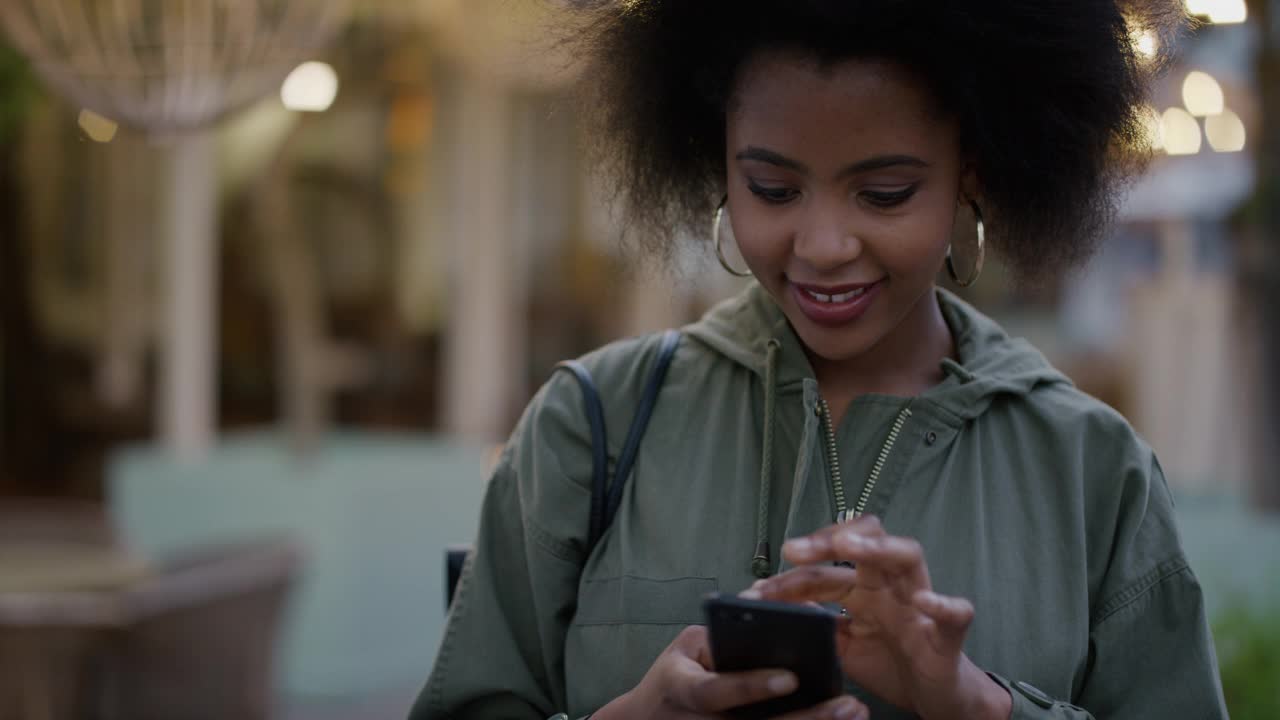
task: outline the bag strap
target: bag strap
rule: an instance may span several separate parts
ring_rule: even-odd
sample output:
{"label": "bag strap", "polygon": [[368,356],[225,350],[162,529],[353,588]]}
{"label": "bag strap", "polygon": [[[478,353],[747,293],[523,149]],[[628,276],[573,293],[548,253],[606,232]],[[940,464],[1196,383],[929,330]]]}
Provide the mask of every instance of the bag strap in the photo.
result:
{"label": "bag strap", "polygon": [[556,368],[571,371],[581,388],[592,439],[592,494],[587,551],[588,555],[611,524],[621,502],[623,488],[632,471],[640,443],[649,422],[668,369],[680,339],[679,331],[669,330],[662,337],[657,360],[648,377],[636,414],[633,419],[621,454],[615,469],[615,479],[611,486],[608,482],[607,438],[603,407],[598,389],[588,370],[579,361],[563,361]]}
{"label": "bag strap", "polygon": [[589,421],[592,449],[592,494],[590,512],[588,555],[598,538],[603,534],[604,529],[601,525],[605,516],[605,503],[607,495],[607,438],[603,408],[599,392],[589,372],[584,365],[574,359],[558,363],[555,368],[569,370],[577,380],[582,392],[585,412]]}
{"label": "bag strap", "polygon": [[668,329],[663,336],[657,361],[649,376],[642,398],[632,422],[630,429],[616,468],[615,479],[610,488],[602,532],[610,526],[621,502],[623,487],[631,473],[638,451],[640,442],[648,425],[667,372],[680,339],[680,332]]}

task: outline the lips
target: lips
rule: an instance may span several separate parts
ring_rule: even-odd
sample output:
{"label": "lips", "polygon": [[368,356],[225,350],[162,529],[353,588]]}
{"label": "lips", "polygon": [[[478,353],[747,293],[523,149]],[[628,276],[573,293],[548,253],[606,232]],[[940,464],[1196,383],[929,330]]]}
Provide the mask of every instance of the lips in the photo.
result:
{"label": "lips", "polygon": [[841,326],[853,322],[863,315],[879,293],[885,281],[881,280],[873,283],[850,284],[835,286],[822,286],[791,283],[792,293],[801,312],[814,323],[829,327]]}

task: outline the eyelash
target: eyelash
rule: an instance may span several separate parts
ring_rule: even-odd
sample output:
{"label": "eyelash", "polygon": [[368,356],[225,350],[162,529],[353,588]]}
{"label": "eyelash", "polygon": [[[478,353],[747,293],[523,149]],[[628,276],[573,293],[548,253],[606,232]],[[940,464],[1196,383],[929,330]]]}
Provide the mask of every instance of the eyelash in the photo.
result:
{"label": "eyelash", "polygon": [[[885,209],[895,207],[904,203],[914,195],[917,189],[917,185],[911,185],[901,190],[892,192],[865,191],[860,194],[866,201],[875,207]],[[793,199],[798,195],[797,191],[786,188],[770,188],[759,185],[752,181],[748,181],[748,188],[750,192],[765,202],[777,205],[785,204]]]}

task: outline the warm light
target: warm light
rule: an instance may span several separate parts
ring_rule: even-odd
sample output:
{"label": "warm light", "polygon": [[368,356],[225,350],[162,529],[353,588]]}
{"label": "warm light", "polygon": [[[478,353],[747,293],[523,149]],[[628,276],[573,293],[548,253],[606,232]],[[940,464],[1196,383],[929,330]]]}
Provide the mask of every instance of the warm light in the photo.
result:
{"label": "warm light", "polygon": [[1247,19],[1247,8],[1244,0],[1187,0],[1186,5],[1188,12],[1194,15],[1207,17],[1210,22],[1218,24],[1241,23]]}
{"label": "warm light", "polygon": [[1164,141],[1161,117],[1158,111],[1154,108],[1149,106],[1143,109],[1143,122],[1146,138],[1152,150],[1158,151],[1164,149]]}
{"label": "warm light", "polygon": [[112,141],[118,130],[118,125],[115,121],[84,108],[79,115],[78,124],[89,138],[100,143],[108,143]]}
{"label": "warm light", "polygon": [[1247,19],[1247,7],[1244,0],[1222,0],[1215,3],[1215,10],[1208,13],[1210,21],[1217,24],[1242,23]]}
{"label": "warm light", "polygon": [[1244,149],[1246,138],[1246,133],[1244,125],[1239,116],[1230,110],[1224,110],[1221,114],[1210,116],[1205,119],[1205,133],[1213,150],[1219,152],[1238,152]]}
{"label": "warm light", "polygon": [[1222,112],[1224,108],[1224,98],[1222,88],[1214,78],[1206,73],[1198,71],[1191,71],[1183,82],[1182,94],[1185,107],[1194,116],[1205,116],[1216,115]]}
{"label": "warm light", "polygon": [[1165,151],[1171,155],[1191,155],[1199,152],[1202,142],[1202,137],[1198,123],[1192,115],[1179,108],[1168,108],[1161,117],[1161,131]]}
{"label": "warm light", "polygon": [[332,104],[338,91],[338,77],[332,67],[325,63],[312,61],[301,64],[291,72],[284,82],[281,91],[281,98],[286,108],[296,111],[309,112],[325,112]]}
{"label": "warm light", "polygon": [[1156,56],[1159,46],[1158,41],[1154,33],[1148,29],[1143,31],[1135,32],[1131,34],[1131,40],[1135,49],[1140,55],[1149,59]]}

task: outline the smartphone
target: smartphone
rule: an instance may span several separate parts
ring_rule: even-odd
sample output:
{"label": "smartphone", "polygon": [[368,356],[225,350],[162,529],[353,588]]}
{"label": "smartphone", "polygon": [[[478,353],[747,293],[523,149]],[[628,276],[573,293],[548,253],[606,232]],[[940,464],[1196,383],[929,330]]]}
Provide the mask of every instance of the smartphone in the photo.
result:
{"label": "smartphone", "polygon": [[790,695],[739,707],[729,712],[732,717],[748,720],[764,719],[814,706],[842,693],[842,678],[835,641],[836,616],[830,611],[805,605],[749,600],[719,594],[708,596],[704,603],[713,660],[716,672],[731,672],[764,669],[784,669],[793,672],[799,680],[798,689]]}

